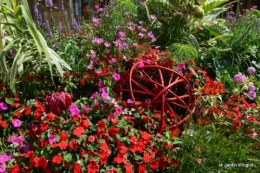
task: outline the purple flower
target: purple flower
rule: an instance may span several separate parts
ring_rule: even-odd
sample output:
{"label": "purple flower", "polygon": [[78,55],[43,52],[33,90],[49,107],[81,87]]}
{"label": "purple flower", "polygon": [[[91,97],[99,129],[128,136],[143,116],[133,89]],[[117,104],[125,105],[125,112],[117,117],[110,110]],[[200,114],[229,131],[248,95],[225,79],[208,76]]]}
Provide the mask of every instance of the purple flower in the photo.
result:
{"label": "purple flower", "polygon": [[0,111],[3,111],[8,109],[8,105],[6,103],[2,102],[0,102]]}
{"label": "purple flower", "polygon": [[55,136],[52,135],[48,138],[49,144],[55,143],[56,141],[56,140]]}
{"label": "purple flower", "polygon": [[252,91],[250,91],[249,90],[248,95],[251,99],[255,99],[257,97],[256,92]]}
{"label": "purple flower", "polygon": [[257,70],[253,67],[249,67],[247,70],[247,73],[250,75],[254,74],[256,71]]}
{"label": "purple flower", "polygon": [[62,32],[62,28],[63,30],[62,26],[62,22],[59,22],[58,24],[58,28],[59,32]]}
{"label": "purple flower", "polygon": [[11,155],[3,154],[1,155],[0,156],[0,163],[4,163],[10,160],[12,157]]}
{"label": "purple flower", "polygon": [[237,73],[234,77],[235,82],[238,83],[243,83],[246,79],[246,77],[240,73],[238,75]]}
{"label": "purple flower", "polygon": [[0,173],[4,173],[6,170],[6,165],[0,165]]}
{"label": "purple flower", "polygon": [[255,91],[255,87],[252,85],[248,85],[248,90],[251,91]]}
{"label": "purple flower", "polygon": [[16,127],[20,127],[22,123],[23,122],[18,119],[16,119],[12,121],[13,126]]}
{"label": "purple flower", "polygon": [[180,72],[184,72],[182,71],[186,70],[185,64],[181,63],[179,63],[178,62],[177,67]]}
{"label": "purple flower", "polygon": [[78,106],[74,104],[72,104],[69,108],[70,112],[72,116],[79,115],[80,111],[78,108]]}
{"label": "purple flower", "polygon": [[114,80],[118,81],[119,79],[120,81],[120,74],[116,73],[114,73],[113,76]]}
{"label": "purple flower", "polygon": [[30,150],[30,146],[31,145],[27,144],[26,145],[24,148],[24,153],[28,153]]}

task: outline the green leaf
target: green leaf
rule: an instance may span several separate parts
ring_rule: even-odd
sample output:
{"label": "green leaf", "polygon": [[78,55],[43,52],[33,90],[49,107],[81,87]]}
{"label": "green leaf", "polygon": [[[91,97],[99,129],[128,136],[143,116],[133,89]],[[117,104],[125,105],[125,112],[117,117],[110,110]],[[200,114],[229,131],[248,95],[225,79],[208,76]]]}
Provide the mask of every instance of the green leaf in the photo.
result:
{"label": "green leaf", "polygon": [[70,162],[72,159],[72,155],[69,153],[68,153],[63,156],[63,157],[65,161]]}
{"label": "green leaf", "polygon": [[45,140],[47,136],[45,135],[47,134],[43,133],[41,135],[41,139],[44,140]]}
{"label": "green leaf", "polygon": [[14,99],[12,98],[5,98],[5,102],[10,105],[13,104],[14,104]]}
{"label": "green leaf", "polygon": [[257,96],[257,98],[255,100],[258,105],[260,105],[260,96]]}
{"label": "green leaf", "polygon": [[56,142],[58,142],[60,141],[60,136],[58,134],[55,136]]}
{"label": "green leaf", "polygon": [[134,158],[134,160],[142,160],[142,157],[139,155],[135,155]]}

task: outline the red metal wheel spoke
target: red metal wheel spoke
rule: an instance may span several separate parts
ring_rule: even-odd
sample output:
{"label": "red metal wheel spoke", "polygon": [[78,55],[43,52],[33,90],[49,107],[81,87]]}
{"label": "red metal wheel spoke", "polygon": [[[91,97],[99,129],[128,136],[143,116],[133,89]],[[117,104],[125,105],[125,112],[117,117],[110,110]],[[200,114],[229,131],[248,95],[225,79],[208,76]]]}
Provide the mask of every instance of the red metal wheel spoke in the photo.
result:
{"label": "red metal wheel spoke", "polygon": [[171,113],[179,120],[181,120],[181,119],[175,112],[167,102],[167,107],[169,108]]}
{"label": "red metal wheel spoke", "polygon": [[139,87],[141,89],[146,92],[148,93],[146,94],[152,95],[153,93],[153,92],[144,86],[133,79],[130,81],[134,82],[132,83],[136,85],[135,86]]}

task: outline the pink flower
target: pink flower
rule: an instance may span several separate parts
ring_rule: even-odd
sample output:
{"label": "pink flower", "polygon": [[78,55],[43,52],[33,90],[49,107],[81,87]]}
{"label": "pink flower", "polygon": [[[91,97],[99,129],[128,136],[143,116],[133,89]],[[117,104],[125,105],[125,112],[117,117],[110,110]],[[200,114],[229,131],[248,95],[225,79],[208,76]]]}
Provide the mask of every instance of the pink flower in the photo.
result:
{"label": "pink flower", "polygon": [[178,62],[177,67],[180,72],[184,72],[182,71],[186,70],[185,64],[181,63],[179,63]]}
{"label": "pink flower", "polygon": [[109,121],[115,118],[114,114],[110,114],[108,117],[108,119]]}
{"label": "pink flower", "polygon": [[116,73],[114,73],[113,76],[114,80],[118,81],[119,79],[120,81],[120,74]]}
{"label": "pink flower", "polygon": [[197,161],[200,165],[202,161],[202,159],[197,159]]}
{"label": "pink flower", "polygon": [[127,103],[129,104],[133,104],[134,103],[132,99],[127,99]]}
{"label": "pink flower", "polygon": [[156,16],[154,15],[150,15],[150,17],[152,20],[156,20]]}
{"label": "pink flower", "polygon": [[109,99],[108,98],[108,94],[106,92],[102,92],[101,95],[101,97],[105,100]]}
{"label": "pink flower", "polygon": [[83,104],[82,107],[83,105],[84,110],[88,113],[90,110],[89,106]]}
{"label": "pink flower", "polygon": [[253,140],[254,139],[259,135],[254,131],[253,131],[252,136]]}
{"label": "pink flower", "polygon": [[51,135],[50,135],[48,139],[49,143],[51,144],[56,142],[56,140],[55,136]]}
{"label": "pink flower", "polygon": [[253,67],[249,67],[247,70],[247,73],[251,75],[255,73],[256,71],[257,70]]}
{"label": "pink flower", "polygon": [[13,126],[16,127],[20,127],[22,123],[23,122],[18,119],[16,119],[12,121]]}
{"label": "pink flower", "polygon": [[115,109],[117,115],[119,115],[123,112],[121,108],[120,107],[116,107],[116,111]]}
{"label": "pink flower", "polygon": [[90,98],[92,99],[95,99],[97,97],[98,93],[99,92],[95,92],[95,94],[94,92]]}
{"label": "pink flower", "polygon": [[69,107],[70,112],[72,116],[79,115],[80,114],[80,110],[79,110],[77,105],[73,104]]}

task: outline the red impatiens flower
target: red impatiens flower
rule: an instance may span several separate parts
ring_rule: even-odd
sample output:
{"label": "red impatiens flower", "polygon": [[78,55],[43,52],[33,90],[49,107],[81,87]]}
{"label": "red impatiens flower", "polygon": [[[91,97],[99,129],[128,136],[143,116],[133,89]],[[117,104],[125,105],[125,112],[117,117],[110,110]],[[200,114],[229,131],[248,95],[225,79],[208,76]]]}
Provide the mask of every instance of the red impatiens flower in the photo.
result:
{"label": "red impatiens flower", "polygon": [[98,121],[98,126],[101,130],[102,129],[106,127],[106,123],[102,120]]}
{"label": "red impatiens flower", "polygon": [[95,141],[95,137],[93,135],[89,135],[91,136],[88,136],[88,142],[94,142]]}
{"label": "red impatiens flower", "polygon": [[99,166],[98,168],[97,164],[93,163],[89,163],[91,164],[88,164],[87,169],[88,173],[97,173],[99,170]]}
{"label": "red impatiens flower", "polygon": [[155,170],[158,169],[159,165],[159,161],[157,160],[155,160],[150,163],[150,168],[151,170]]}
{"label": "red impatiens flower", "polygon": [[20,172],[20,168],[18,164],[15,164],[11,167],[10,172],[11,173],[19,173]]}
{"label": "red impatiens flower", "polygon": [[104,151],[108,151],[109,149],[109,147],[105,141],[104,144],[103,142],[100,146],[100,149]]}
{"label": "red impatiens flower", "polygon": [[146,165],[144,164],[140,164],[138,167],[138,173],[145,173],[146,171]]}
{"label": "red impatiens flower", "polygon": [[128,151],[127,147],[122,143],[118,142],[117,146],[117,150],[122,154],[126,154]]}
{"label": "red impatiens flower", "polygon": [[68,133],[66,132],[61,132],[60,135],[60,140],[66,141],[68,138]]}
{"label": "red impatiens flower", "polygon": [[37,168],[42,167],[42,168],[46,168],[48,164],[44,156],[40,157],[38,157],[37,159],[37,157],[32,159],[32,165]]}
{"label": "red impatiens flower", "polygon": [[87,128],[90,126],[89,121],[87,120],[82,120],[79,125],[80,126]]}
{"label": "red impatiens flower", "polygon": [[27,106],[27,108],[26,106],[23,113],[27,116],[30,115],[31,111],[30,107]]}
{"label": "red impatiens flower", "polygon": [[41,123],[40,126],[40,131],[41,133],[47,130],[48,128],[48,123]]}
{"label": "red impatiens flower", "polygon": [[127,163],[124,165],[125,170],[126,168],[126,173],[133,173],[133,168],[131,164]]}
{"label": "red impatiens flower", "polygon": [[114,162],[118,164],[125,163],[127,162],[127,158],[126,155],[118,154],[113,160]]}
{"label": "red impatiens flower", "polygon": [[152,158],[152,156],[147,153],[144,153],[144,155],[142,159],[144,162],[150,162]]}
{"label": "red impatiens flower", "polygon": [[58,155],[55,155],[52,159],[51,161],[52,165],[57,165],[61,164],[62,160],[62,156]]}
{"label": "red impatiens flower", "polygon": [[73,132],[74,135],[78,137],[79,137],[84,133],[87,131],[82,127],[80,126],[78,127],[74,127]]}
{"label": "red impatiens flower", "polygon": [[80,164],[79,163],[75,163],[73,166],[72,171],[74,173],[82,173],[82,169]]}
{"label": "red impatiens flower", "polygon": [[8,126],[6,122],[5,121],[1,121],[0,119],[0,126],[3,128],[7,128]]}
{"label": "red impatiens flower", "polygon": [[108,132],[113,135],[115,135],[120,131],[115,127],[113,127],[109,129]]}

